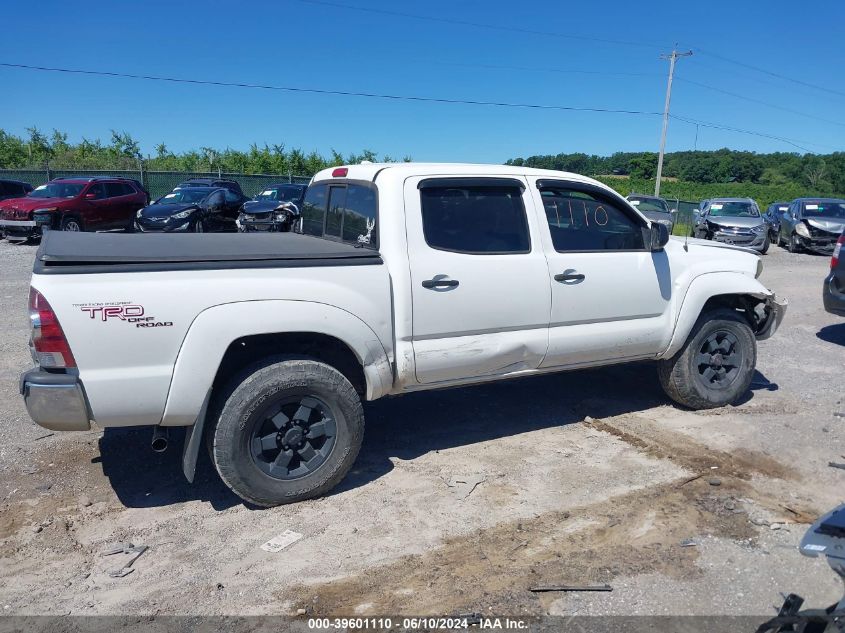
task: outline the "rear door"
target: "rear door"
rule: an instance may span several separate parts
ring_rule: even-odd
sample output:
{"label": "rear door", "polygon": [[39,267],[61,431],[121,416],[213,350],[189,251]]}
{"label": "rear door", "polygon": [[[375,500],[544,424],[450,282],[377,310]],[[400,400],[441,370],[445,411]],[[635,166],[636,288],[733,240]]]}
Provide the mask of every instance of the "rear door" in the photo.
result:
{"label": "rear door", "polygon": [[109,202],[108,209],[110,217],[109,228],[115,229],[128,227],[135,213],[134,195],[135,191],[130,185],[120,182],[107,182],[105,186]]}
{"label": "rear door", "polygon": [[417,381],[424,384],[499,375],[538,368],[547,348],[550,292],[546,259],[537,235],[537,217],[524,180],[517,178],[428,178],[414,177],[405,181],[404,192],[412,291],[412,331]]}
{"label": "rear door", "polygon": [[658,353],[668,327],[672,285],[668,257],[664,251],[651,252],[645,245],[647,223],[622,200],[593,185],[562,180],[532,180],[532,191],[544,217],[543,237],[548,253],[548,272],[552,296],[548,353],[540,367],[547,368],[647,357]]}
{"label": "rear door", "polygon": [[224,190],[224,212],[221,214],[220,219],[223,226],[223,230],[232,231],[237,230],[236,221],[240,209],[243,203],[247,198],[228,189]]}

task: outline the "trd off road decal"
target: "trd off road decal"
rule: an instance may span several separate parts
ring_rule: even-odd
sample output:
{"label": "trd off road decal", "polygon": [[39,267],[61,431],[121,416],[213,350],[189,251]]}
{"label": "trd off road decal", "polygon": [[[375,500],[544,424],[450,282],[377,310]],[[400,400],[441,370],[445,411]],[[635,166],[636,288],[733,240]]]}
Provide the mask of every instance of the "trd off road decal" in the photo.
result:
{"label": "trd off road decal", "polygon": [[92,319],[100,322],[119,321],[132,324],[137,328],[172,327],[173,321],[158,321],[156,317],[147,315],[144,306],[128,302],[97,303],[73,304],[79,308]]}

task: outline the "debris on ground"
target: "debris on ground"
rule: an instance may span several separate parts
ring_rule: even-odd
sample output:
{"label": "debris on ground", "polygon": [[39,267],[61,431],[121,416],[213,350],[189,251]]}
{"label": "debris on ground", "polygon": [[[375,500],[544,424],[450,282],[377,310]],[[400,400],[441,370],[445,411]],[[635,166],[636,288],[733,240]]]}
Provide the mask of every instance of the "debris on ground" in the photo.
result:
{"label": "debris on ground", "polygon": [[100,553],[104,557],[118,554],[131,555],[131,557],[126,561],[122,567],[114,569],[108,572],[108,575],[113,578],[121,578],[126,576],[134,571],[133,564],[149,547],[145,545],[136,546],[132,543],[119,543]]}
{"label": "debris on ground", "polygon": [[447,486],[453,489],[458,498],[462,500],[467,498],[474,491],[477,486],[486,481],[486,477],[475,475],[467,476],[454,476],[449,478],[446,482]]}
{"label": "debris on ground", "polygon": [[712,486],[721,486],[722,482],[721,479],[715,477],[710,479],[708,483]]}
{"label": "debris on ground", "polygon": [[682,541],[681,540],[680,545],[682,547],[693,547],[697,546],[697,543],[692,539],[686,539]]}
{"label": "debris on ground", "polygon": [[545,585],[529,588],[529,591],[534,593],[543,592],[608,592],[612,591],[612,587],[607,584],[602,585]]}
{"label": "debris on ground", "polygon": [[288,529],[260,546],[262,550],[273,553],[279,552],[302,538],[303,535]]}
{"label": "debris on ground", "polygon": [[828,465],[830,467],[845,470],[845,463],[829,462]]}

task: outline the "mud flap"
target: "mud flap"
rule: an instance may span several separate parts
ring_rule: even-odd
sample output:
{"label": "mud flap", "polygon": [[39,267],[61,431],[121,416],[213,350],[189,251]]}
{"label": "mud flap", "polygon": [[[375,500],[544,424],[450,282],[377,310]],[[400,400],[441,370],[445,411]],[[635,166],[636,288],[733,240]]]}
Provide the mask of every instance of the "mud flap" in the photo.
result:
{"label": "mud flap", "polygon": [[199,450],[203,440],[203,434],[206,415],[211,395],[210,388],[205,397],[199,414],[194,424],[187,429],[184,442],[182,460],[183,472],[188,482],[193,483],[194,479]]}

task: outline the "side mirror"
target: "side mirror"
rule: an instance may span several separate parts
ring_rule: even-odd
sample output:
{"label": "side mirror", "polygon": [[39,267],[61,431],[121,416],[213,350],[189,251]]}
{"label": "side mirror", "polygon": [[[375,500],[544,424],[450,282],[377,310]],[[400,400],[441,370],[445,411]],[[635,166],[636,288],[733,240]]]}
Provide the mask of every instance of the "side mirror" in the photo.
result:
{"label": "side mirror", "polygon": [[653,252],[663,250],[663,247],[669,242],[669,231],[667,226],[661,223],[652,223],[650,230],[650,239],[651,237],[650,250]]}
{"label": "side mirror", "polygon": [[97,196],[95,193],[91,192],[84,194],[84,198],[87,200],[92,200],[97,198]]}

